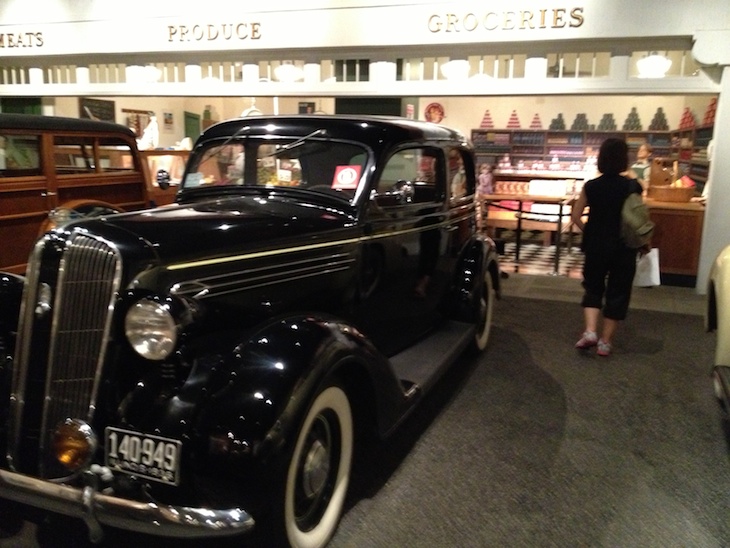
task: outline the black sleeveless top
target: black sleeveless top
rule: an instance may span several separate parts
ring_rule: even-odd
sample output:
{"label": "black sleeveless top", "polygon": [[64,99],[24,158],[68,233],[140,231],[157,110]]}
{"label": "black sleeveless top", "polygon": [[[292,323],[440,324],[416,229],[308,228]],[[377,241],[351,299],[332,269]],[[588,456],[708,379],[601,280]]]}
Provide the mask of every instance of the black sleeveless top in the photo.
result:
{"label": "black sleeveless top", "polygon": [[585,251],[598,251],[607,252],[619,248],[625,248],[620,238],[621,211],[624,200],[630,191],[641,194],[643,189],[638,181],[618,175],[602,175],[588,182],[584,186],[589,208],[588,219],[585,226],[581,248]]}

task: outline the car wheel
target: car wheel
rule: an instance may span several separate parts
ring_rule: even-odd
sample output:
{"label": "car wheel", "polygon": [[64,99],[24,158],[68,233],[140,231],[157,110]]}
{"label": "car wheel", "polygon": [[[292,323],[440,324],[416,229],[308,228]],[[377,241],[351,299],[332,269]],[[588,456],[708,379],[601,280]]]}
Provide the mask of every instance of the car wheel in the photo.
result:
{"label": "car wheel", "polygon": [[722,401],[723,397],[723,392],[721,382],[718,374],[714,372],[712,376],[713,384],[713,388],[715,396],[718,400]]}
{"label": "car wheel", "polygon": [[488,269],[485,269],[484,277],[479,297],[477,315],[477,327],[473,343],[474,350],[481,352],[487,347],[491,330],[494,304],[494,298],[493,283],[491,275]]}
{"label": "car wheel", "polygon": [[287,541],[292,546],[298,548],[312,548],[324,546],[330,539],[336,530],[342,511],[350,476],[353,448],[353,422],[351,405],[347,395],[340,386],[332,384],[321,390],[314,398],[296,438],[296,443],[288,465],[284,497],[284,523]]}

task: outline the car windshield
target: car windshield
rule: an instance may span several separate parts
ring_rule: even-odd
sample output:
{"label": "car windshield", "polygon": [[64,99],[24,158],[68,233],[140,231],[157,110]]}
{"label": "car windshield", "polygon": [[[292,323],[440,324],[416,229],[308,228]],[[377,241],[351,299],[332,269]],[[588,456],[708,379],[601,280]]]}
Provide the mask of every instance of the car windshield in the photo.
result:
{"label": "car windshield", "polygon": [[190,162],[183,184],[183,189],[204,188],[223,186],[291,187],[337,195],[349,201],[355,198],[369,154],[363,146],[347,142],[307,138],[274,140],[246,137],[239,140],[212,142],[206,147],[196,151]]}

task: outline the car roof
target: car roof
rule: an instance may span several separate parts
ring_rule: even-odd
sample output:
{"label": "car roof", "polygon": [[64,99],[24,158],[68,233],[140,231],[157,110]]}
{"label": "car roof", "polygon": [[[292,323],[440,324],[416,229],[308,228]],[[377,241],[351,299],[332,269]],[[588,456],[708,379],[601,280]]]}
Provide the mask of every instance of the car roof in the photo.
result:
{"label": "car roof", "polygon": [[0,129],[11,129],[57,131],[74,131],[90,133],[110,132],[117,133],[123,133],[134,140],[135,134],[131,129],[123,125],[111,122],[76,118],[40,115],[5,113],[0,113]]}
{"label": "car roof", "polygon": [[324,129],[328,137],[362,142],[374,149],[400,142],[415,141],[448,141],[466,144],[466,139],[459,131],[432,123],[392,116],[316,115],[280,115],[278,116],[254,116],[224,121],[210,127],[201,135],[200,140],[212,138],[225,138],[237,133],[254,136],[272,134],[299,137],[307,136],[320,129]]}

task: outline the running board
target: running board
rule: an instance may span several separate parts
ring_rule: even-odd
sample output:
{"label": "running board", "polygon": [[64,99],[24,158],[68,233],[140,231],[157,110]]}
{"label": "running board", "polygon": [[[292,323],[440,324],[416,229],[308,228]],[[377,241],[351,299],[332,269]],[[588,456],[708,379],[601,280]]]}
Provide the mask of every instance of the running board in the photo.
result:
{"label": "running board", "polygon": [[412,384],[409,394],[428,392],[437,381],[445,372],[460,356],[473,340],[475,335],[475,324],[452,321],[446,321],[435,330],[431,332],[421,342],[394,356],[390,360],[396,374],[404,385]]}

